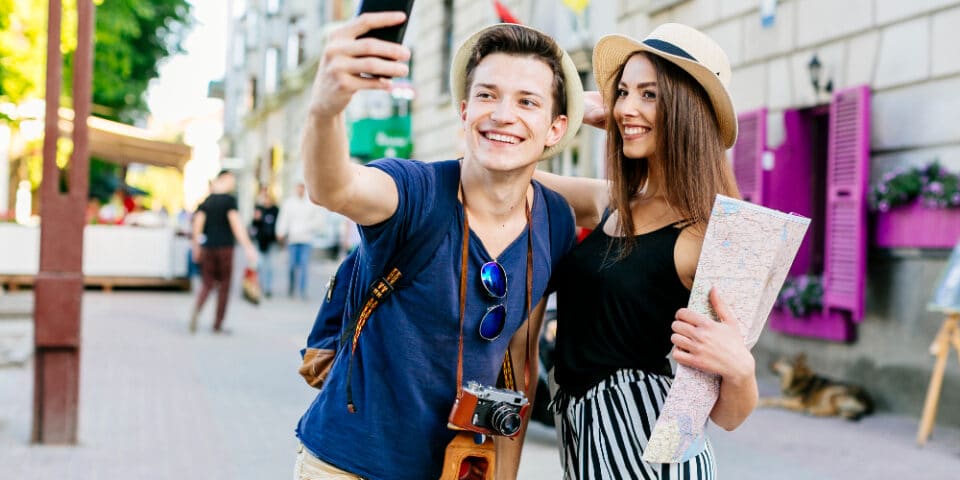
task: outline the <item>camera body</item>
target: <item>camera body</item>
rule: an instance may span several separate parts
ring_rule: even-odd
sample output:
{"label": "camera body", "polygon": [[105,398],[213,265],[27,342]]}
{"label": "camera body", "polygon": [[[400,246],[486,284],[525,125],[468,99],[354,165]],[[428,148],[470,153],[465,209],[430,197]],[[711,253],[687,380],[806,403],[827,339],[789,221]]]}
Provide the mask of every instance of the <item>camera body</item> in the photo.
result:
{"label": "camera body", "polygon": [[482,434],[512,437],[520,431],[520,427],[529,407],[529,402],[524,393],[506,389],[499,389],[482,385],[476,382],[470,381],[462,390],[461,398],[456,401],[450,413],[448,420],[452,428],[471,431]]}

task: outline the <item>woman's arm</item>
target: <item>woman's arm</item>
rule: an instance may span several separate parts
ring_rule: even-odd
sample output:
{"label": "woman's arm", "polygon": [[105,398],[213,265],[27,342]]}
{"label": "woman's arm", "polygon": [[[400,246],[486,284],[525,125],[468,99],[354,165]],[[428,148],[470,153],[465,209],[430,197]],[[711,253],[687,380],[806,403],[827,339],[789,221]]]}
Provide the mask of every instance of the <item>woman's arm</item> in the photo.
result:
{"label": "woman's arm", "polygon": [[609,202],[609,183],[605,180],[589,178],[564,176],[537,170],[534,175],[535,179],[563,196],[572,207],[576,216],[576,224],[582,227],[592,229],[596,227],[600,220],[605,209]]}
{"label": "woman's arm", "polygon": [[758,390],[755,371],[755,359],[745,345],[734,315],[720,297],[715,288],[710,291],[710,300],[720,320],[716,321],[686,308],[678,310],[673,327],[672,342],[675,346],[673,353],[674,358],[679,364],[722,376],[719,398],[710,415],[715,424],[729,431],[735,429],[746,419],[758,403]]}

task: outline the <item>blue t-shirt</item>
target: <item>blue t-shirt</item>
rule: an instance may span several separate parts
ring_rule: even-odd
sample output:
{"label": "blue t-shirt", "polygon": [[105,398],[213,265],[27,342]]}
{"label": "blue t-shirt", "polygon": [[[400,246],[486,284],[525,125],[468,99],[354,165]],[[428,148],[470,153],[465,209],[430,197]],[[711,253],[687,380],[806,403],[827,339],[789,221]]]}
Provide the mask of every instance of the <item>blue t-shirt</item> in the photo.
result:
{"label": "blue t-shirt", "polygon": [[[445,236],[435,251],[425,253],[433,258],[413,279],[400,280],[406,285],[377,309],[363,329],[353,361],[351,386],[357,413],[348,413],[346,405],[346,378],[350,347],[341,348],[324,387],[298,423],[297,434],[304,446],[320,459],[339,468],[370,479],[406,479],[419,480],[439,478],[446,446],[456,433],[447,428],[447,418],[456,396],[456,377],[459,335],[459,290],[463,221],[463,208],[459,201],[439,198],[439,169],[433,164],[407,160],[384,159],[370,164],[392,176],[400,193],[397,212],[383,223],[361,229],[363,251],[355,285],[370,285],[397,248],[410,248],[405,242],[417,228],[450,228],[436,234]],[[506,268],[509,294],[500,301],[488,296],[479,281],[479,267],[491,258],[474,232],[470,234],[464,328],[463,380],[494,386],[511,336],[521,326],[525,309],[527,234],[526,228],[496,259]],[[533,224],[533,304],[545,293],[555,259],[551,258],[550,229],[544,195],[557,195],[534,181]],[[507,323],[501,336],[491,343],[478,335],[479,321],[489,307],[503,300],[507,308]],[[456,218],[441,225],[424,225],[437,201],[456,201]],[[575,240],[572,219],[568,220],[570,230],[556,257],[572,248]],[[364,292],[360,287],[352,290],[349,305],[359,305]]]}

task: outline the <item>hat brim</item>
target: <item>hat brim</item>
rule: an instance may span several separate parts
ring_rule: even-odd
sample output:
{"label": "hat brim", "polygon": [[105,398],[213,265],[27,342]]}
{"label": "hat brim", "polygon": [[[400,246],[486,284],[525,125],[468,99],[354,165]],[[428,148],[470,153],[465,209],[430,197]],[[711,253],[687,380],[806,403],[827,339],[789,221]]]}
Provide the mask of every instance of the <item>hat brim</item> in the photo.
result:
{"label": "hat brim", "polygon": [[730,148],[735,144],[738,132],[738,127],[735,110],[730,95],[717,74],[713,72],[697,61],[661,50],[623,35],[614,34],[602,37],[596,44],[593,54],[593,64],[595,77],[605,99],[611,94],[612,84],[621,66],[633,55],[639,52],[649,52],[676,65],[689,74],[698,82],[708,95],[717,118],[721,139],[725,148]]}
{"label": "hat brim", "polygon": [[[555,156],[564,150],[575,137],[582,123],[584,107],[584,93],[578,70],[575,64],[566,51],[561,48],[561,72],[564,78],[564,85],[567,109],[563,114],[567,117],[567,130],[557,144],[546,148],[540,158],[545,159]],[[522,25],[501,23],[489,26],[473,34],[460,45],[452,62],[450,74],[450,87],[455,109],[459,112],[460,105],[465,99],[467,66],[474,47],[480,37],[490,29],[506,25],[525,28],[546,35],[538,30]]]}

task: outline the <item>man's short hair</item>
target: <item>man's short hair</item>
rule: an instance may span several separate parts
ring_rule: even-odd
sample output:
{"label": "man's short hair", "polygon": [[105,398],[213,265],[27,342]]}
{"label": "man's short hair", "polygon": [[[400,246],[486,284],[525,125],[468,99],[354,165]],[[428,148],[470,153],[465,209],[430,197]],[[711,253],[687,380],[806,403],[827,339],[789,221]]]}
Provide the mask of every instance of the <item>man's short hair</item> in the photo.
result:
{"label": "man's short hair", "polygon": [[561,64],[562,50],[552,38],[536,30],[512,24],[503,24],[491,27],[485,31],[477,40],[472,49],[466,68],[466,80],[462,94],[466,98],[473,81],[473,73],[483,58],[494,53],[502,53],[519,56],[529,56],[541,60],[549,66],[553,74],[552,90],[553,98],[552,117],[567,113],[567,108],[565,90],[565,81]]}

